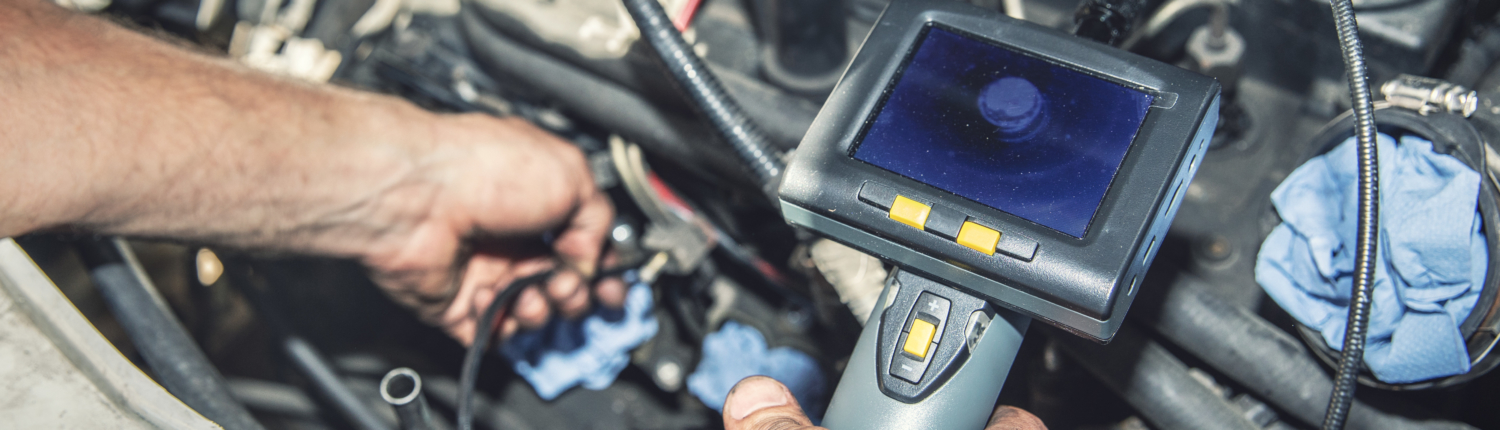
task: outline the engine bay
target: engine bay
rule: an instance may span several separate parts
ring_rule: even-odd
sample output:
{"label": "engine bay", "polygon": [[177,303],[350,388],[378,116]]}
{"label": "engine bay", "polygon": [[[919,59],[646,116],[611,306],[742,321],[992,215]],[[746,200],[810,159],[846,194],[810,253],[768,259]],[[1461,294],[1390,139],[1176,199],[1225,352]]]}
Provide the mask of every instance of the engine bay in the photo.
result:
{"label": "engine bay", "polygon": [[[707,357],[705,339],[729,325],[748,326],[763,337],[763,349],[789,348],[810,358],[818,375],[809,411],[825,407],[894,266],[887,262],[788,225],[777,205],[667,73],[617,0],[117,0],[75,5],[206,47],[262,71],[403,97],[429,110],[523,118],[573,143],[586,154],[597,184],[618,211],[608,242],[621,261],[643,262],[636,278],[651,290],[656,333],[629,352],[629,364],[603,389],[573,388],[546,399],[500,354],[486,354],[475,397],[475,420],[480,428],[696,429],[721,427],[720,415],[690,388],[689,378]],[[1028,409],[1054,429],[1315,428],[1321,423],[1338,355],[1270,298],[1255,278],[1261,245],[1281,221],[1271,194],[1301,164],[1349,136],[1351,100],[1329,5],[1315,0],[971,0],[976,5],[1045,27],[1083,34],[1090,18],[1112,34],[1096,37],[1124,50],[1217,79],[1223,90],[1214,134],[1165,236],[1118,333],[1105,345],[1047,324],[1031,324],[999,402]],[[465,348],[380,293],[357,262],[133,239],[127,244],[172,312],[226,379],[230,390],[267,428],[392,428],[397,416],[381,399],[382,375],[401,366],[419,373],[438,428],[449,428],[460,397],[459,381]],[[791,156],[889,2],[882,0],[661,0],[679,31],[774,147]],[[1500,69],[1500,3],[1471,0],[1362,0],[1355,4],[1372,86],[1393,82],[1422,90],[1425,77],[1476,91],[1468,122],[1432,119],[1458,109],[1427,99],[1408,109],[1390,89],[1379,109],[1416,111],[1382,116],[1407,129],[1445,136],[1473,127],[1486,197],[1495,193],[1500,112]],[[1388,383],[1364,373],[1349,420],[1350,428],[1497,428],[1500,416],[1489,409],[1500,397],[1492,347],[1500,334],[1500,281],[1491,276],[1463,330],[1474,368],[1464,374],[1411,383]],[[110,343],[144,370],[144,360],[93,286],[75,234],[40,233],[16,240]],[[339,402],[363,403],[378,418],[363,422]]]}

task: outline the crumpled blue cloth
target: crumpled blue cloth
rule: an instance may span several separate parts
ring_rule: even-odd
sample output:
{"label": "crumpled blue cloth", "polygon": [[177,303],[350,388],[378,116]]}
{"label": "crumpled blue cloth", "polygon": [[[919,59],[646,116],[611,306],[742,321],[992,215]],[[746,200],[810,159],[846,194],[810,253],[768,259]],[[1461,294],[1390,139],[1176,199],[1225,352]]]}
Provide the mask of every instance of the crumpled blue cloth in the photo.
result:
{"label": "crumpled blue cloth", "polygon": [[803,352],[787,347],[768,348],[764,336],[756,329],[731,320],[724,323],[719,331],[705,336],[702,355],[697,368],[687,379],[687,388],[706,405],[721,413],[729,391],[741,380],[749,376],[762,375],[776,379],[785,385],[815,423],[821,418],[823,410],[822,400],[826,389],[824,377],[816,361]]}
{"label": "crumpled blue cloth", "polygon": [[[1364,357],[1367,366],[1377,378],[1388,383],[1409,383],[1468,372],[1471,363],[1459,327],[1473,309],[1484,282],[1487,265],[1487,248],[1477,207],[1481,176],[1455,157],[1434,152],[1431,142],[1415,136],[1403,136],[1399,144],[1383,133],[1378,138],[1381,201],[1379,239],[1372,307]],[[1293,172],[1271,195],[1282,221],[1262,244],[1255,271],[1257,281],[1278,304],[1304,325],[1320,332],[1329,346],[1342,350],[1353,280],[1357,201],[1356,143],[1352,137],[1333,150],[1311,160]]]}
{"label": "crumpled blue cloth", "polygon": [[551,400],[570,388],[579,384],[591,390],[600,390],[609,386],[629,363],[629,351],[656,335],[659,327],[652,310],[653,296],[650,287],[637,281],[634,271],[626,274],[625,279],[630,286],[622,310],[597,308],[587,317],[577,320],[555,318],[539,330],[519,333],[500,346],[499,352],[513,363],[514,370],[531,384],[541,398]]}

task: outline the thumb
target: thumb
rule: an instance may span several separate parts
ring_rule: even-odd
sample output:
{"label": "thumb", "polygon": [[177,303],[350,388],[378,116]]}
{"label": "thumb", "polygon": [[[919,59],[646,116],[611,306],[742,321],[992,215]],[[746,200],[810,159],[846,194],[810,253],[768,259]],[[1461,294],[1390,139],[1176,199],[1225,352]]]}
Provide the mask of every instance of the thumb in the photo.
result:
{"label": "thumb", "polygon": [[1024,410],[1010,406],[1000,406],[993,413],[985,430],[1046,430],[1047,428],[1038,417]]}
{"label": "thumb", "polygon": [[614,219],[614,210],[604,194],[594,193],[584,197],[563,231],[554,242],[554,249],[568,267],[576,271],[585,279],[593,277],[597,268],[596,264],[603,249],[602,245]]}
{"label": "thumb", "polygon": [[739,382],[729,393],[724,405],[723,418],[726,430],[805,430],[822,429],[813,425],[787,388],[773,379],[765,376],[751,376]]}

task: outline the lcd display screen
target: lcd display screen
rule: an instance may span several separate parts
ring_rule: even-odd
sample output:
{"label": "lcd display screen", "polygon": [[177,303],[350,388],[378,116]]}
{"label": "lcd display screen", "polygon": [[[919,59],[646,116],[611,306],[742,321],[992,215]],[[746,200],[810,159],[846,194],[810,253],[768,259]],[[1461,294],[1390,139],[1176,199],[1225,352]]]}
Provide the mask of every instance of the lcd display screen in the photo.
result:
{"label": "lcd display screen", "polygon": [[854,158],[1078,238],[1083,238],[1142,123],[1153,100],[1153,95],[1043,60],[936,27],[930,27],[863,136],[850,152]]}

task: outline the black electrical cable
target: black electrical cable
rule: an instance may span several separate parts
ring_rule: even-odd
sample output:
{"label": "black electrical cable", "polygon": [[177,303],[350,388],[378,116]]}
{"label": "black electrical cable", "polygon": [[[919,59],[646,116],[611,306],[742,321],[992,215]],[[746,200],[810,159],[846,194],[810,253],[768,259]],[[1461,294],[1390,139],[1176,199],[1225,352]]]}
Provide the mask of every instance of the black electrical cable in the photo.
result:
{"label": "black electrical cable", "polygon": [[[500,311],[509,307],[522,290],[530,286],[547,280],[554,272],[550,270],[515,280],[499,293],[482,314],[476,327],[474,339],[465,356],[460,375],[456,422],[458,430],[473,430],[473,400],[481,359],[488,348],[495,324]],[[618,275],[634,268],[638,264],[627,264],[616,268],[603,270],[585,282],[586,286],[596,280]]]}
{"label": "black electrical cable", "polygon": [[702,113],[749,167],[759,183],[771,194],[785,167],[765,135],[744,113],[737,103],[729,97],[713,74],[683,38],[657,0],[623,0],[624,6],[636,23],[642,36],[657,53],[668,71]]}
{"label": "black electrical cable", "polygon": [[1372,96],[1366,77],[1366,69],[1351,0],[1330,0],[1347,71],[1356,124],[1358,172],[1358,207],[1353,291],[1351,296],[1344,340],[1333,389],[1322,426],[1326,430],[1338,430],[1343,428],[1351,406],[1356,385],[1356,378],[1363,362],[1364,345],[1368,326],[1374,280],[1375,259],[1378,243],[1378,216],[1379,196],[1377,152]]}
{"label": "black electrical cable", "polygon": [[465,356],[461,371],[456,423],[459,430],[471,430],[473,426],[473,404],[472,400],[475,388],[481,359],[487,349],[497,317],[501,309],[507,308],[525,287],[544,281],[552,275],[553,271],[549,270],[515,280],[499,293],[487,308],[478,321],[472,343]]}

